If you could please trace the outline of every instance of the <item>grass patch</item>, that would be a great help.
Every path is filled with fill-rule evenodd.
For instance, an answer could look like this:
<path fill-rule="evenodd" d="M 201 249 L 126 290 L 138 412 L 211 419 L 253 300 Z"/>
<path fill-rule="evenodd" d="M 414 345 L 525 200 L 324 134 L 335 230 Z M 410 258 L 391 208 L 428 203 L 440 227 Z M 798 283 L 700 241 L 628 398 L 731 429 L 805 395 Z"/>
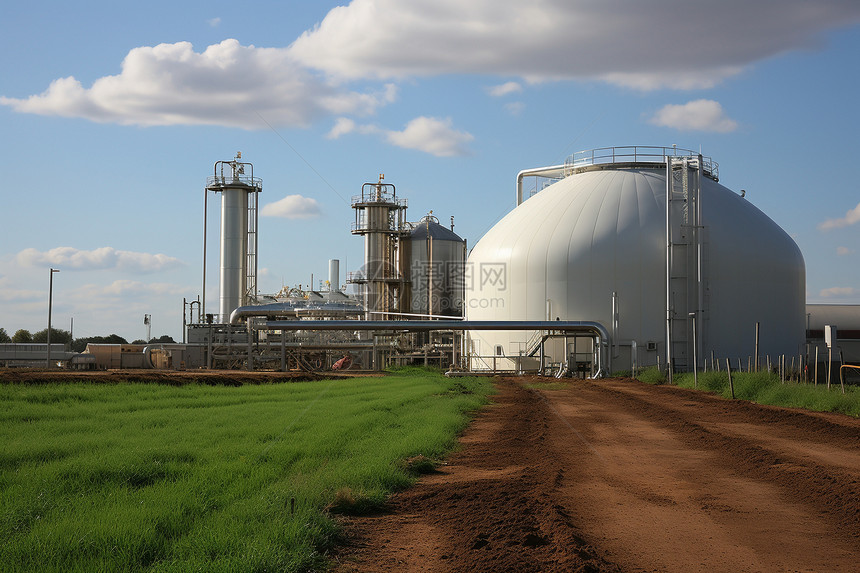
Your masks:
<path fill-rule="evenodd" d="M 544 381 L 536 381 L 523 384 L 527 388 L 541 390 L 564 390 L 570 388 L 571 384 L 572 384 L 571 379 L 559 380 L 552 378 L 548 378 Z"/>
<path fill-rule="evenodd" d="M 846 386 L 846 394 L 842 394 L 838 384 L 827 390 L 826 386 L 788 382 L 782 383 L 778 375 L 766 372 L 732 372 L 732 380 L 736 398 L 763 404 L 785 407 L 800 408 L 816 411 L 843 413 L 855 417 L 860 417 L 860 386 Z M 727 398 L 732 398 L 727 372 L 708 371 L 698 373 L 698 389 L 715 393 Z M 667 383 L 666 377 L 655 367 L 641 370 L 638 380 L 653 384 Z M 677 386 L 693 389 L 695 385 L 694 373 L 678 373 L 673 376 L 673 381 Z"/>
<path fill-rule="evenodd" d="M 329 512 L 362 513 L 380 508 L 389 493 L 412 484 L 416 475 L 455 447 L 457 435 L 468 422 L 469 414 L 486 402 L 492 383 L 478 378 L 447 379 L 437 373 L 423 371 L 373 378 L 232 387 L 201 385 L 172 386 L 148 384 L 0 385 L 0 536 L 0 558 L 4 571 L 303 571 L 325 568 L 325 554 L 339 532 Z"/>

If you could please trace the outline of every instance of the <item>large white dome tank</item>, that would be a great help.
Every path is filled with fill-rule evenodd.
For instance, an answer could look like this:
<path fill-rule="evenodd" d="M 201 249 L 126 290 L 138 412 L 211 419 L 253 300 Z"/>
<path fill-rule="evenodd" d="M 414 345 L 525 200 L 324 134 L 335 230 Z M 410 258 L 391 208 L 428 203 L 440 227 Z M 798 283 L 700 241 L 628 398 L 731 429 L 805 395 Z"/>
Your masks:
<path fill-rule="evenodd" d="M 667 327 L 667 172 L 665 155 L 682 154 L 681 149 L 641 148 L 607 148 L 555 168 L 545 168 L 549 174 L 566 176 L 520 204 L 481 238 L 470 254 L 466 298 L 468 320 L 576 320 L 601 322 L 612 334 L 612 370 L 629 370 L 634 347 L 637 366 L 666 362 Z M 778 225 L 740 195 L 717 183 L 716 164 L 706 159 L 699 185 L 700 219 L 700 253 L 694 269 L 675 264 L 700 289 L 693 308 L 677 313 L 674 338 L 692 339 L 687 310 L 696 310 L 699 366 L 712 356 L 744 363 L 755 353 L 755 323 L 760 323 L 759 356 L 798 355 L 805 341 L 805 264 L 797 245 Z M 524 353 L 534 355 L 537 333 L 483 331 L 472 334 L 471 352 L 486 358 L 471 360 L 474 368 L 486 367 L 488 355 L 505 356 L 509 367 L 521 367 Z M 545 348 L 550 362 L 567 362 L 578 349 L 550 341 Z M 690 367 L 693 359 L 684 357 L 680 369 Z"/>

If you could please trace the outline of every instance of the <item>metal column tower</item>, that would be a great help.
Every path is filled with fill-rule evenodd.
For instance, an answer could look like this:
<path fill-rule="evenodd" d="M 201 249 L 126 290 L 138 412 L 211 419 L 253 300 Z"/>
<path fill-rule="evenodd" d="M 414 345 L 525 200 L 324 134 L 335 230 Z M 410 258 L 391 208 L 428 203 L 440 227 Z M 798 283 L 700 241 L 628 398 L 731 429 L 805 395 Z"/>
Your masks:
<path fill-rule="evenodd" d="M 364 302 L 368 320 L 381 318 L 377 313 L 394 312 L 402 312 L 401 297 L 406 280 L 400 270 L 399 249 L 401 240 L 409 234 L 405 224 L 406 199 L 397 198 L 394 185 L 381 183 L 385 176 L 381 174 L 377 183 L 364 183 L 361 194 L 352 198 L 352 207 L 355 211 L 355 222 L 352 227 L 351 233 L 365 236 L 365 263 L 363 273 L 352 276 L 351 282 L 364 285 Z"/>
<path fill-rule="evenodd" d="M 258 196 L 262 189 L 262 180 L 253 176 L 253 164 L 240 162 L 242 152 L 238 152 L 232 161 L 219 161 L 215 163 L 215 174 L 207 179 L 204 211 L 208 210 L 208 191 L 221 193 L 220 282 L 220 298 L 218 322 L 227 322 L 231 313 L 235 308 L 249 304 L 257 294 Z M 205 313 L 206 272 L 206 213 L 204 213 L 203 313 Z M 246 170 L 251 172 L 246 176 Z"/>
<path fill-rule="evenodd" d="M 702 338 L 705 331 L 702 320 L 704 295 L 703 289 L 702 258 L 703 244 L 700 194 L 703 171 L 703 156 L 696 157 L 666 157 L 666 313 L 666 361 L 669 371 L 670 381 L 672 371 L 689 371 L 693 365 L 693 338 L 690 317 L 695 316 L 698 330 L 696 356 L 701 357 Z"/>

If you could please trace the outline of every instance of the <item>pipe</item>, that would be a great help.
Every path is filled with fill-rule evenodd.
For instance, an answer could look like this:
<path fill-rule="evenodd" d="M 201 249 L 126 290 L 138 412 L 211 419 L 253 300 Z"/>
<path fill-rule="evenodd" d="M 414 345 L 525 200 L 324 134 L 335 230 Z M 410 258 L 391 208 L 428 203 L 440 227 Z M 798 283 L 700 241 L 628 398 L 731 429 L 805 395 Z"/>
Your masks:
<path fill-rule="evenodd" d="M 153 350 L 158 350 L 171 352 L 176 351 L 184 352 L 188 347 L 189 345 L 176 343 L 168 344 L 158 343 L 160 344 L 150 344 L 145 346 L 142 351 L 143 355 L 143 367 L 146 369 L 154 369 L 157 367 L 153 364 L 152 355 Z"/>
<path fill-rule="evenodd" d="M 524 177 L 529 176 L 559 177 L 565 175 L 565 165 L 558 165 L 554 166 L 550 166 L 523 170 L 518 173 L 516 185 L 516 205 L 519 206 L 523 201 L 522 181 Z"/>
<path fill-rule="evenodd" d="M 261 305 L 255 305 L 241 306 L 232 311 L 229 318 L 229 324 L 238 324 L 243 318 L 254 317 L 287 316 L 295 316 L 298 307 L 291 302 L 280 302 Z"/>
<path fill-rule="evenodd" d="M 608 330 L 599 322 L 591 321 L 500 321 L 434 320 L 395 321 L 375 320 L 271 320 L 255 328 L 270 330 L 338 330 L 356 331 L 367 330 L 397 332 L 433 331 L 446 330 L 464 331 L 469 330 L 538 330 L 572 332 L 588 332 L 598 338 L 598 375 L 611 371 L 611 351 L 609 347 L 611 340 Z M 605 365 L 603 349 L 604 344 L 606 346 Z"/>

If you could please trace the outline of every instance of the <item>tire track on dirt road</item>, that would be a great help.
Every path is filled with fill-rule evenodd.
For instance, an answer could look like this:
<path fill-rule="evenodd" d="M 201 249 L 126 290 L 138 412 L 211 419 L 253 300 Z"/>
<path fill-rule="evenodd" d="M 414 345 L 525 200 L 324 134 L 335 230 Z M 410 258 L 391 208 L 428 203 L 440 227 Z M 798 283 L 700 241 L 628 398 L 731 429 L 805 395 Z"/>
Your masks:
<path fill-rule="evenodd" d="M 337 573 L 360 571 L 579 572 L 629 571 L 692 572 L 820 571 L 860 572 L 860 421 L 851 418 L 772 408 L 669 387 L 653 387 L 631 380 L 568 381 L 562 389 L 539 378 L 496 379 L 498 393 L 461 438 L 462 446 L 437 473 L 422 478 L 416 486 L 392 497 L 387 514 L 345 519 L 348 544 L 339 551 Z"/>

